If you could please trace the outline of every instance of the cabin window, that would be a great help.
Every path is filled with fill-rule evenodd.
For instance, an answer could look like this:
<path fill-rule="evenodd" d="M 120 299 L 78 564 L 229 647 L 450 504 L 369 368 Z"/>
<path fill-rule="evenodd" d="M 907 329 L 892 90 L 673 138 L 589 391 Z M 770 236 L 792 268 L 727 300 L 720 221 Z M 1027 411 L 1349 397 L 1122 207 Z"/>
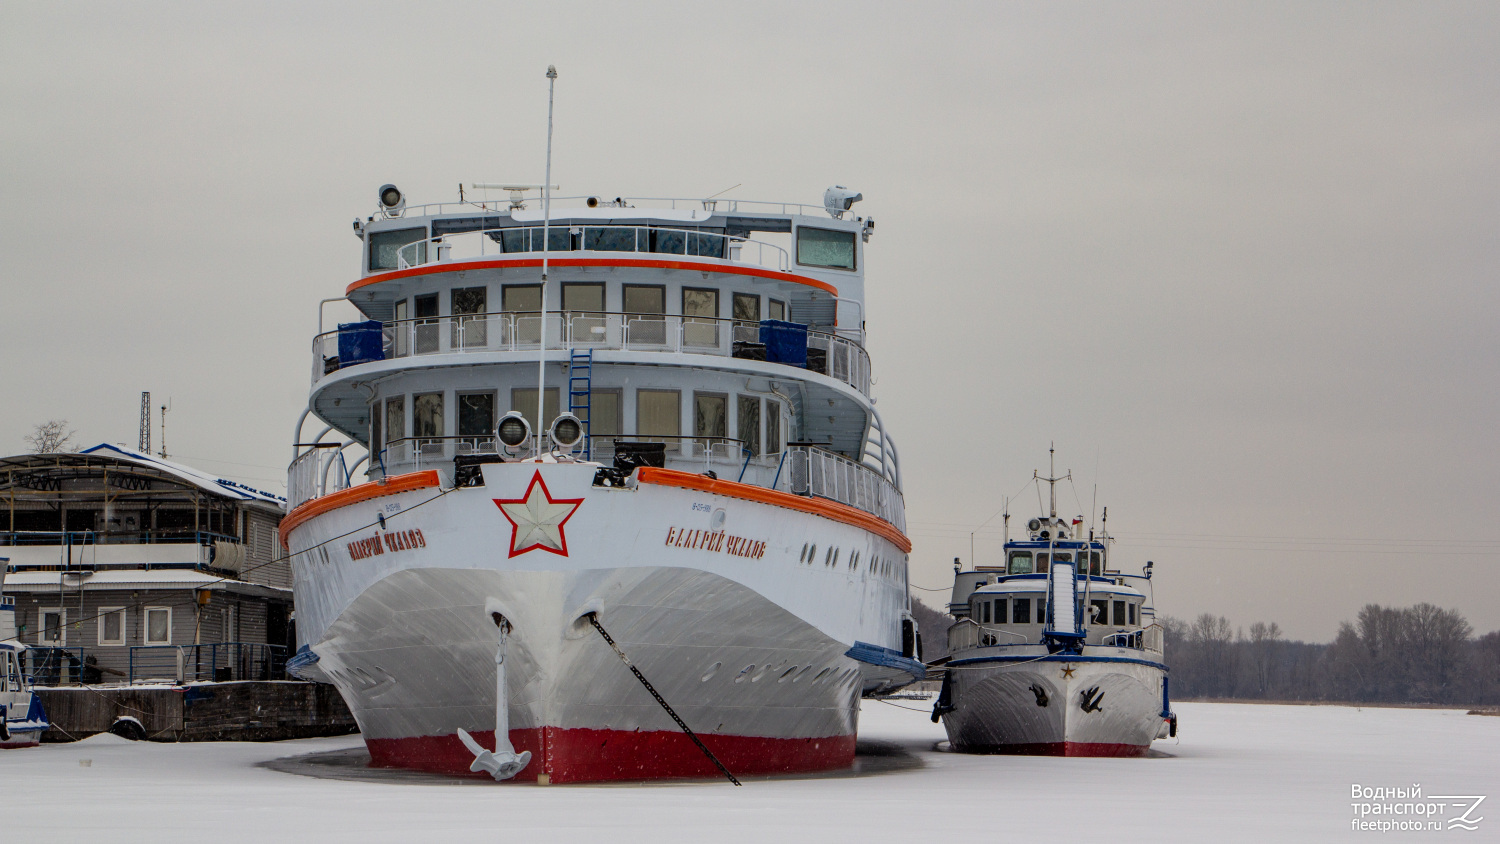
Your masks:
<path fill-rule="evenodd" d="M 513 388 L 512 393 L 512 409 L 521 413 L 533 427 L 534 431 L 537 424 L 537 388 Z M 547 388 L 546 393 L 544 410 L 546 418 L 545 422 L 541 427 L 541 431 L 546 431 L 559 414 L 559 394 L 557 388 Z"/>
<path fill-rule="evenodd" d="M 772 299 L 768 301 L 768 318 L 774 320 L 786 320 L 786 303 Z"/>
<path fill-rule="evenodd" d="M 721 394 L 707 394 L 694 392 L 694 436 L 702 438 L 698 444 L 700 448 L 710 449 L 714 443 L 709 438 L 716 438 L 720 440 L 727 437 L 727 397 Z"/>
<path fill-rule="evenodd" d="M 761 297 L 754 294 L 734 293 L 732 301 L 733 318 L 738 321 L 758 323 L 761 319 Z"/>
<path fill-rule="evenodd" d="M 781 418 L 782 406 L 779 401 L 767 400 L 765 408 L 766 412 L 766 424 L 765 451 L 769 454 L 779 454 L 783 448 L 783 443 L 781 433 Z"/>
<path fill-rule="evenodd" d="M 145 612 L 145 622 L 146 630 L 145 640 L 147 645 L 171 645 L 171 607 L 146 607 Z"/>
<path fill-rule="evenodd" d="M 856 268 L 856 233 L 809 227 L 798 227 L 797 232 L 797 262 L 803 265 L 852 270 Z"/>
<path fill-rule="evenodd" d="M 562 310 L 572 313 L 598 314 L 605 311 L 605 285 L 601 283 L 563 283 L 562 288 Z"/>
<path fill-rule="evenodd" d="M 1113 601 L 1113 624 L 1117 626 L 1123 626 L 1127 624 L 1126 618 L 1125 601 Z"/>
<path fill-rule="evenodd" d="M 624 285 L 622 291 L 623 310 L 625 314 L 626 342 L 630 344 L 666 344 L 666 322 L 660 315 L 665 315 L 665 288 L 661 286 L 641 285 Z"/>
<path fill-rule="evenodd" d="M 413 435 L 418 438 L 418 447 L 424 455 L 434 454 L 441 455 L 444 446 L 440 439 L 444 434 L 444 395 L 440 393 L 426 393 L 413 395 Z"/>
<path fill-rule="evenodd" d="M 701 348 L 719 347 L 719 291 L 712 289 L 686 288 L 682 288 L 683 345 Z"/>
<path fill-rule="evenodd" d="M 374 455 L 383 447 L 384 443 L 382 439 L 381 420 L 381 403 L 377 400 L 369 407 L 370 433 L 368 441 L 372 464 L 378 464 L 378 459 Z"/>
<path fill-rule="evenodd" d="M 981 623 L 991 623 L 991 605 L 989 601 L 980 601 L 981 616 Z"/>
<path fill-rule="evenodd" d="M 1047 620 L 1047 600 L 1044 598 L 1038 598 L 1036 601 L 1036 616 L 1035 623 L 1040 623 L 1045 624 Z"/>
<path fill-rule="evenodd" d="M 1138 625 L 1138 613 L 1137 604 L 1133 602 L 1128 604 L 1128 612 L 1129 614 L 1128 625 L 1134 627 Z"/>
<path fill-rule="evenodd" d="M 98 645 L 124 645 L 126 641 L 126 611 L 122 608 L 100 608 Z"/>
<path fill-rule="evenodd" d="M 641 389 L 636 392 L 636 435 L 642 439 L 661 438 L 668 443 L 668 450 L 676 450 L 676 441 L 681 433 L 681 400 L 679 391 Z"/>
<path fill-rule="evenodd" d="M 754 396 L 739 395 L 737 399 L 737 438 L 745 443 L 751 456 L 758 456 L 761 452 L 760 421 L 761 399 Z"/>
<path fill-rule="evenodd" d="M 487 312 L 487 288 L 477 287 L 453 289 L 450 294 L 451 312 L 455 318 L 452 323 L 450 343 L 452 348 L 483 348 L 487 343 L 487 321 L 481 316 Z"/>
<path fill-rule="evenodd" d="M 1036 554 L 1036 564 L 1035 573 L 1047 573 L 1049 569 L 1050 557 L 1048 553 L 1040 552 Z"/>
<path fill-rule="evenodd" d="M 368 233 L 369 257 L 369 271 L 398 268 L 398 251 L 410 244 L 421 242 L 420 245 L 406 249 L 400 253 L 408 265 L 418 265 L 426 262 L 426 229 L 422 227 Z"/>
<path fill-rule="evenodd" d="M 394 396 L 385 401 L 385 423 L 386 441 L 387 446 L 405 438 L 405 407 L 404 396 Z"/>
<path fill-rule="evenodd" d="M 1011 621 L 1015 624 L 1027 624 L 1031 623 L 1030 609 L 1031 601 L 1029 598 L 1016 598 L 1012 600 L 1012 608 Z"/>
<path fill-rule="evenodd" d="M 540 342 L 540 317 L 542 290 L 541 285 L 509 285 L 502 288 L 502 310 L 510 315 L 512 339 L 516 343 L 535 344 Z"/>
<path fill-rule="evenodd" d="M 590 392 L 587 413 L 588 430 L 591 437 L 608 436 L 618 436 L 621 432 L 621 394 L 619 390 L 594 389 Z"/>
<path fill-rule="evenodd" d="M 1088 564 L 1088 572 L 1093 575 L 1102 575 L 1101 562 L 1101 554 L 1097 551 L 1093 552 L 1079 552 L 1080 569 L 1087 558 Z"/>
<path fill-rule="evenodd" d="M 1011 552 L 1007 569 L 1007 574 L 1029 574 L 1033 572 L 1032 553 L 1028 551 Z"/>
<path fill-rule="evenodd" d="M 1109 602 L 1106 600 L 1091 600 L 1089 623 L 1094 624 L 1107 625 L 1109 622 Z"/>
<path fill-rule="evenodd" d="M 588 227 L 583 230 L 583 249 L 590 251 L 619 251 L 630 252 L 637 251 L 638 242 L 641 251 L 647 251 L 647 236 L 650 230 L 618 226 L 608 227 Z"/>
<path fill-rule="evenodd" d="M 394 323 L 392 327 L 394 348 L 393 353 L 395 357 L 403 357 L 408 355 L 410 351 L 410 342 L 411 326 L 409 322 L 410 312 L 409 302 L 404 299 L 394 303 Z"/>
<path fill-rule="evenodd" d="M 438 322 L 439 310 L 438 297 L 436 293 L 414 297 L 415 320 L 413 324 L 414 350 L 416 354 L 431 354 L 439 351 L 439 326 Z"/>
<path fill-rule="evenodd" d="M 493 438 L 497 422 L 495 414 L 495 394 L 487 392 L 481 393 L 461 393 L 457 395 L 458 409 L 458 435 L 462 438 L 459 442 L 459 453 L 492 453 L 495 448 Z"/>

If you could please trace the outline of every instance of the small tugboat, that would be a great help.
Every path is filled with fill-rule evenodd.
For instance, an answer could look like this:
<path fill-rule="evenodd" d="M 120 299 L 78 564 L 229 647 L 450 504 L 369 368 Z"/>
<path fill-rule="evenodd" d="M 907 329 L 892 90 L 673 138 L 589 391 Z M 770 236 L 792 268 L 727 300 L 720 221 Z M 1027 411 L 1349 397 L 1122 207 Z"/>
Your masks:
<path fill-rule="evenodd" d="M 9 559 L 0 558 L 0 750 L 39 745 L 41 735 L 50 726 L 39 699 L 32 690 L 23 670 L 23 658 L 25 647 L 18 642 L 14 620 L 14 602 L 3 595 L 4 580 L 9 564 Z"/>
<path fill-rule="evenodd" d="M 1162 637 L 1148 593 L 1153 563 L 1147 561 L 1143 575 L 1128 575 L 1109 568 L 1107 532 L 1083 534 L 1082 516 L 1069 522 L 1057 517 L 1055 485 L 1062 477 L 1034 478 L 1050 483 L 1051 514 L 1028 521 L 1028 539 L 1010 542 L 1007 511 L 1003 564 L 956 572 L 949 612 L 959 620 L 948 629 L 950 656 L 944 664 L 944 681 L 931 719 L 943 722 L 954 752 L 1076 756 L 1142 756 L 1154 739 L 1176 734 L 1176 717 L 1170 710 Z"/>

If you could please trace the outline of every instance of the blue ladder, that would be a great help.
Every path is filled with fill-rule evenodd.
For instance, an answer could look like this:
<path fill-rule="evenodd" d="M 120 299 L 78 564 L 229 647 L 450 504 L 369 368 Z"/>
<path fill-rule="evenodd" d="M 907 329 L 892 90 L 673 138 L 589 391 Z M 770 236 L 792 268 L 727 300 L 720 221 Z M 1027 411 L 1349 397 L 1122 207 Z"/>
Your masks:
<path fill-rule="evenodd" d="M 569 405 L 569 412 L 578 418 L 582 426 L 584 435 L 584 459 L 591 459 L 591 427 L 590 422 L 592 349 L 581 351 L 575 349 L 571 351 L 568 383 Z"/>

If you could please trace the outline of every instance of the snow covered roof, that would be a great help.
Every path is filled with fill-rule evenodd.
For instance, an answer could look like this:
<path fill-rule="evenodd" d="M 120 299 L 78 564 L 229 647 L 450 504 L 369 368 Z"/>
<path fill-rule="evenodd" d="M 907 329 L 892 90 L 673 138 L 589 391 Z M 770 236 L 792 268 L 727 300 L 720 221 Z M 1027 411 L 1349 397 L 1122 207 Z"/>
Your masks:
<path fill-rule="evenodd" d="M 108 444 L 100 444 L 79 452 L 81 454 L 98 455 L 153 468 L 173 476 L 184 482 L 204 490 L 235 499 L 264 502 L 285 507 L 285 498 L 255 488 L 147 454 Z"/>
<path fill-rule="evenodd" d="M 172 589 L 217 588 L 231 589 L 238 587 L 274 589 L 281 592 L 289 591 L 225 578 L 190 569 L 126 569 L 98 571 L 92 573 L 72 571 L 63 574 L 65 588 L 76 591 L 80 584 L 88 591 L 164 588 Z M 59 572 L 10 572 L 4 585 L 8 591 L 31 592 L 40 589 L 58 589 Z M 79 577 L 81 573 L 89 576 Z"/>

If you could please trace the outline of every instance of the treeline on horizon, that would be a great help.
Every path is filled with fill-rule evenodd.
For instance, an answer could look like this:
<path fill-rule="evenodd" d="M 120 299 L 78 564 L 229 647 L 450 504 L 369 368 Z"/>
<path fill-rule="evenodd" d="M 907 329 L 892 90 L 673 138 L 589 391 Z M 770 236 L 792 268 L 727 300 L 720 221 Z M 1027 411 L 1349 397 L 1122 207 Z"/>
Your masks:
<path fill-rule="evenodd" d="M 1366 605 L 1353 621 L 1342 622 L 1334 642 L 1326 644 L 1287 640 L 1276 623 L 1255 622 L 1247 629 L 1234 627 L 1226 617 L 1205 613 L 1191 621 L 1163 616 L 1165 660 L 1170 669 L 1171 696 L 1175 699 L 1191 698 L 1326 702 L 1480 705 L 1500 704 L 1500 630 L 1475 637 L 1471 626 L 1459 612 L 1422 603 L 1406 608 Z M 923 632 L 925 658 L 930 662 L 946 654 L 946 628 L 954 619 L 915 600 L 912 609 Z"/>

